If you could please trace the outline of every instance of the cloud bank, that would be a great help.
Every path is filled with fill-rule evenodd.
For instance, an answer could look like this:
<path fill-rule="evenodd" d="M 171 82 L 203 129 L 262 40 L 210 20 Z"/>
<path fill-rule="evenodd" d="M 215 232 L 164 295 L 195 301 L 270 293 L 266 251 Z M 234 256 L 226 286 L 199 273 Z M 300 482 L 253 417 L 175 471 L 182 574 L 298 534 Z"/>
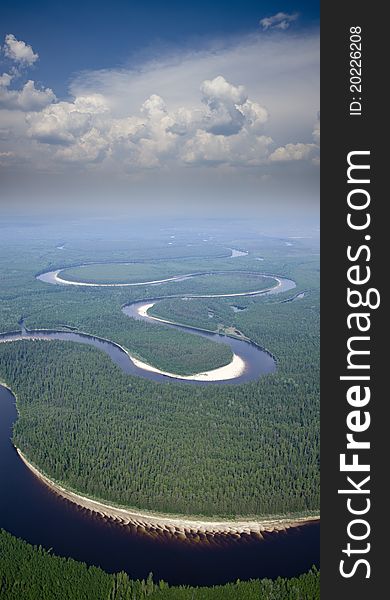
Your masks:
<path fill-rule="evenodd" d="M 78 74 L 71 81 L 68 98 L 58 99 L 51 87 L 41 87 L 32 80 L 21 81 L 23 71 L 37 63 L 38 55 L 30 45 L 8 34 L 2 47 L 3 55 L 10 64 L 7 71 L 0 75 L 0 166 L 10 181 L 21 174 L 27 181 L 29 173 L 78 177 L 110 177 L 111 181 L 150 182 L 152 172 L 155 182 L 160 177 L 166 181 L 170 178 L 182 186 L 203 181 L 217 188 L 223 178 L 225 184 L 233 175 L 240 183 L 245 196 L 245 186 L 261 182 L 286 182 L 292 172 L 285 167 L 287 163 L 309 181 L 314 181 L 319 160 L 318 79 L 318 33 L 314 32 L 299 36 L 284 32 L 298 16 L 280 13 L 259 22 L 264 30 L 277 30 L 271 35 L 249 35 L 224 45 L 215 44 L 201 51 L 171 54 L 155 58 L 139 65 Z"/>

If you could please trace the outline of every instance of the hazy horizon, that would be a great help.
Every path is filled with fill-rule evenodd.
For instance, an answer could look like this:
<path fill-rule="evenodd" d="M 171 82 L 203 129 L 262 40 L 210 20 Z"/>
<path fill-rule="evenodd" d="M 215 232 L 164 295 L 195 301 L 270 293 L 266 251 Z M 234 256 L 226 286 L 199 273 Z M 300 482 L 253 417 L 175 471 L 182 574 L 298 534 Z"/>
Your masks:
<path fill-rule="evenodd" d="M 74 30 L 70 6 L 64 15 L 60 7 L 46 7 L 39 23 L 35 16 L 36 4 L 24 6 L 23 18 L 7 5 L 1 29 L 0 72 L 0 131 L 1 215 L 102 216 L 123 215 L 168 217 L 223 216 L 274 219 L 319 219 L 319 47 L 318 6 L 301 0 L 282 12 L 275 11 L 274 3 L 262 2 L 258 7 L 247 1 L 240 8 L 231 6 L 210 7 L 202 20 L 202 7 L 165 7 L 152 2 L 153 20 L 143 8 L 123 5 L 118 13 L 100 11 L 88 12 L 77 5 L 78 29 Z M 157 32 L 152 26 L 158 21 L 165 25 Z M 126 15 L 129 31 L 122 27 Z"/>

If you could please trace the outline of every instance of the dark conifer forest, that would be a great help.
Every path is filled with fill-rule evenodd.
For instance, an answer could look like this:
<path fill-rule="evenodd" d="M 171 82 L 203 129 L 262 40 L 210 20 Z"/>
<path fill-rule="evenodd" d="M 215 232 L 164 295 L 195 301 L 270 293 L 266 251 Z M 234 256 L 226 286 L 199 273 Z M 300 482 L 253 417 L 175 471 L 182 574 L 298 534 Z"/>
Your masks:
<path fill-rule="evenodd" d="M 12 536 L 0 529 L 0 597 L 4 600 L 140 600 L 148 599 L 153 600 L 295 600 L 319 600 L 320 596 L 319 586 L 320 582 L 319 572 L 315 568 L 306 574 L 290 579 L 279 578 L 275 581 L 267 580 L 258 580 L 232 583 L 220 586 L 197 588 L 182 586 L 172 587 L 162 581 L 154 582 L 152 574 L 145 580 L 134 580 L 123 572 L 111 575 L 96 567 L 89 567 L 83 563 L 55 556 L 40 547 L 35 547 Z"/>
<path fill-rule="evenodd" d="M 100 336 L 121 344 L 133 355 L 159 369 L 186 375 L 229 364 L 233 355 L 229 346 L 160 324 L 135 321 L 121 311 L 127 303 L 159 297 L 150 313 L 164 319 L 250 340 L 273 354 L 277 365 L 275 372 L 252 382 L 232 385 L 190 385 L 176 381 L 158 383 L 126 374 L 99 350 L 69 341 L 18 341 L 0 344 L 0 381 L 6 383 L 16 396 L 18 415 L 11 442 L 23 451 L 28 460 L 51 479 L 86 496 L 120 506 L 174 515 L 226 518 L 317 515 L 319 508 L 319 280 L 318 248 L 316 240 L 301 239 L 287 245 L 283 239 L 248 235 L 221 237 L 208 245 L 187 235 L 168 247 L 166 240 L 150 234 L 124 242 L 97 240 L 92 234 L 81 241 L 80 231 L 67 231 L 68 241 L 65 245 L 51 233 L 44 238 L 38 229 L 24 239 L 4 237 L 0 243 L 0 332 L 19 331 L 21 319 L 28 329 L 74 330 Z M 59 558 L 1 532 L 0 598 L 52 599 L 149 598 L 205 599 L 239 598 L 312 600 L 319 597 L 319 574 L 315 571 L 290 580 L 240 582 L 210 589 L 172 588 L 162 582 L 131 580 L 131 573 L 112 575 L 69 559 Z M 36 279 L 41 272 L 65 268 L 63 275 L 75 280 L 83 274 L 95 281 L 114 281 L 119 274 L 131 283 L 191 273 L 216 273 L 162 284 L 104 288 L 52 285 Z M 251 291 L 272 286 L 272 274 L 290 278 L 296 283 L 295 289 L 276 295 L 197 298 L 189 296 Z M 230 248 L 246 249 L 247 254 L 232 258 Z"/>

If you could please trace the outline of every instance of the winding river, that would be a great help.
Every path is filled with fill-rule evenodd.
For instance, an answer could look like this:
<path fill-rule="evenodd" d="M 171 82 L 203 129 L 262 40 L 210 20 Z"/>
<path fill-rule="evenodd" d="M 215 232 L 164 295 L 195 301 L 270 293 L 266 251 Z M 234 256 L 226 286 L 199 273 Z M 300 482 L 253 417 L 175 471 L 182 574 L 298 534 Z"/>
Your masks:
<path fill-rule="evenodd" d="M 10 341 L 27 337 L 38 339 L 55 339 L 75 341 L 96 346 L 110 355 L 113 360 L 127 373 L 139 376 L 156 381 L 180 380 L 195 384 L 210 384 L 243 383 L 255 380 L 261 376 L 273 372 L 276 367 L 276 361 L 270 352 L 249 341 L 167 321 L 149 315 L 148 310 L 163 298 L 183 298 L 179 294 L 168 296 L 154 296 L 142 301 L 128 304 L 122 307 L 123 312 L 128 316 L 134 319 L 147 321 L 153 323 L 162 323 L 167 327 L 183 330 L 189 333 L 210 339 L 215 342 L 229 345 L 233 354 L 233 361 L 227 366 L 191 376 L 180 376 L 176 374 L 162 371 L 136 358 L 124 348 L 113 342 L 83 333 L 36 330 L 28 332 L 7 334 L 0 337 L 0 341 Z M 177 282 L 208 275 L 227 274 L 223 271 L 215 271 L 203 273 L 193 273 L 157 280 L 144 282 L 103 284 L 69 281 L 60 276 L 61 270 L 55 270 L 38 275 L 37 279 L 46 283 L 58 285 L 69 285 L 95 287 L 119 287 L 154 286 L 164 283 Z M 274 275 L 268 275 L 275 283 L 268 288 L 246 292 L 223 294 L 186 294 L 185 298 L 229 298 L 275 294 L 279 294 L 295 288 L 295 282 L 289 279 Z"/>
<path fill-rule="evenodd" d="M 127 511 L 91 502 L 59 488 L 43 478 L 26 463 L 11 443 L 12 426 L 17 417 L 15 400 L 10 390 L 0 385 L 0 481 L 7 492 L 0 495 L 1 526 L 30 542 L 53 548 L 55 553 L 98 565 L 111 572 L 124 569 L 133 577 L 146 577 L 151 570 L 156 579 L 163 579 L 173 584 L 211 585 L 241 578 L 291 576 L 298 574 L 319 563 L 319 521 L 269 521 L 265 523 L 251 522 L 213 522 L 191 521 Z M 198 385 L 241 383 L 253 380 L 276 369 L 276 361 L 270 353 L 251 342 L 169 322 L 155 323 L 161 319 L 148 315 L 148 309 L 162 298 L 155 297 L 123 306 L 122 311 L 131 318 L 147 320 L 161 326 L 178 328 L 229 345 L 233 352 L 233 362 L 237 357 L 241 362 L 237 371 L 223 367 L 189 378 L 180 378 L 174 374 L 162 372 L 136 359 L 124 348 L 114 342 L 81 332 L 73 332 L 42 330 L 13 332 L 0 335 L 0 342 L 9 342 L 21 339 L 52 339 L 67 340 L 92 345 L 107 353 L 124 372 L 156 381 L 164 382 L 185 379 L 187 383 Z M 295 282 L 278 276 L 272 276 L 276 284 L 268 289 L 236 294 L 218 294 L 217 298 L 281 293 L 294 288 Z M 61 271 L 53 271 L 37 276 L 42 281 L 59 285 L 77 285 L 83 282 L 68 282 L 57 275 Z M 153 285 L 201 276 L 194 273 L 159 281 L 112 285 Z M 186 297 L 216 297 L 213 295 L 186 295 Z"/>

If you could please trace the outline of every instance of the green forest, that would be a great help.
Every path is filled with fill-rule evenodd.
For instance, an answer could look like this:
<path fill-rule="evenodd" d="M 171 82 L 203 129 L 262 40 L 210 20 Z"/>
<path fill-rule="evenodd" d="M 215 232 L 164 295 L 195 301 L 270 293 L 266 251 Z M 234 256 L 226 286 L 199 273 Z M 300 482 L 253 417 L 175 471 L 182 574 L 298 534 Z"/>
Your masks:
<path fill-rule="evenodd" d="M 175 276 L 189 274 L 187 261 L 173 261 L 150 264 L 135 263 L 129 264 L 117 264 L 113 263 L 81 266 L 62 270 L 58 275 L 62 278 L 69 281 L 95 283 L 134 283 L 150 281 L 159 281 Z M 220 294 L 231 293 L 237 293 L 263 289 L 275 285 L 275 281 L 271 278 L 260 275 L 236 272 L 228 273 L 205 273 L 203 269 L 196 275 L 196 289 L 192 277 L 181 282 L 186 284 L 188 289 L 193 290 L 198 294 L 207 293 Z M 160 285 L 152 287 L 157 290 Z M 183 293 L 186 293 L 186 288 L 183 287 Z"/>
<path fill-rule="evenodd" d="M 48 476 L 74 490 L 117 504 L 160 512 L 225 516 L 309 513 L 318 507 L 318 454 L 314 451 L 318 443 L 317 410 L 308 389 L 300 402 L 286 411 L 277 385 L 266 378 L 240 386 L 189 386 L 184 383 L 159 384 L 122 373 L 107 356 L 96 349 L 69 342 L 51 341 L 21 341 L 0 345 L 0 379 L 5 380 L 17 396 L 19 416 L 14 429 L 14 443 Z M 297 386 L 292 379 L 282 382 L 286 397 Z M 269 391 L 266 398 L 261 393 L 262 389 Z"/>
<path fill-rule="evenodd" d="M 157 292 L 160 297 L 213 292 L 218 279 L 221 290 L 229 285 L 248 284 L 248 274 L 238 275 L 239 270 L 259 273 L 252 281 L 268 287 L 270 281 L 260 273 L 277 273 L 296 280 L 296 289 L 277 296 L 162 300 L 151 311 L 171 320 L 212 330 L 236 330 L 277 356 L 277 372 L 244 385 L 189 386 L 177 383 L 155 383 L 123 374 L 106 356 L 96 350 L 68 342 L 22 342 L 0 345 L 0 379 L 5 380 L 17 395 L 20 415 L 14 430 L 14 441 L 33 463 L 53 479 L 87 495 L 123 505 L 162 512 L 214 516 L 297 514 L 311 514 L 319 508 L 319 318 L 318 249 L 312 241 L 302 240 L 288 247 L 279 239 L 249 237 L 202 244 L 187 233 L 169 247 L 170 234 L 115 243 L 83 237 L 77 229 L 60 239 L 29 231 L 25 241 L 5 238 L 0 242 L 0 331 L 15 331 L 22 316 L 28 328 L 74 328 L 118 342 L 136 356 L 164 370 L 185 375 L 229 363 L 232 353 L 228 346 L 163 326 L 129 319 L 120 309 L 126 303 L 149 298 Z M 152 287 L 112 288 L 83 288 L 51 285 L 36 280 L 35 275 L 44 271 L 89 262 L 131 261 L 146 272 L 175 274 L 205 271 L 231 271 L 231 275 L 199 277 Z M 300 302 L 281 302 L 301 289 L 308 292 Z M 248 249 L 248 255 L 230 259 L 231 247 Z M 246 310 L 234 312 L 234 305 Z"/>
<path fill-rule="evenodd" d="M 0 597 L 4 600 L 140 600 L 146 599 L 155 600 L 320 600 L 320 573 L 314 568 L 306 574 L 290 579 L 279 578 L 274 581 L 266 579 L 232 583 L 220 586 L 197 588 L 182 586 L 172 587 L 162 581 L 154 582 L 152 574 L 145 581 L 133 580 L 125 573 L 109 574 L 96 567 L 90 567 L 73 559 L 57 557 L 40 547 L 33 546 L 12 536 L 4 530 L 0 530 Z"/>
<path fill-rule="evenodd" d="M 19 417 L 14 427 L 13 440 L 31 462 L 57 482 L 83 494 L 115 504 L 155 512 L 225 518 L 303 515 L 319 514 L 319 263 L 317 241 L 304 239 L 287 246 L 283 239 L 233 231 L 221 233 L 215 228 L 210 235 L 195 233 L 192 229 L 127 231 L 107 228 L 103 235 L 76 223 L 56 229 L 26 222 L 2 232 L 0 243 L 0 332 L 18 331 L 21 318 L 28 328 L 74 329 L 114 340 L 139 358 L 164 370 L 186 375 L 225 364 L 231 360 L 230 347 L 161 325 L 132 320 L 122 312 L 123 305 L 157 296 L 161 298 L 150 313 L 181 323 L 227 333 L 237 331 L 273 353 L 277 360 L 277 372 L 243 385 L 188 386 L 184 383 L 156 383 L 122 373 L 105 354 L 91 347 L 69 342 L 21 341 L 0 345 L 0 380 L 7 382 L 16 395 Z M 127 573 L 110 574 L 67 558 L 60 558 L 0 531 L 0 596 L 6 600 L 121 600 L 157 599 L 198 600 L 315 600 L 319 598 L 319 572 L 314 570 L 297 578 L 240 582 L 209 588 L 171 587 L 152 578 L 134 582 Z M 152 286 L 117 288 L 89 288 L 50 285 L 35 278 L 47 270 L 64 269 L 72 276 L 88 273 L 82 263 L 99 263 L 89 275 L 113 281 L 120 275 L 138 281 L 188 273 L 224 271 L 223 275 L 210 275 Z M 296 289 L 276 296 L 195 299 L 182 300 L 190 295 L 233 292 L 268 287 L 271 281 L 263 273 L 283 275 L 296 281 Z M 231 248 L 247 249 L 248 255 L 231 258 Z M 306 295 L 298 302 L 282 302 L 302 290 Z M 258 273 L 255 277 L 238 271 Z"/>

